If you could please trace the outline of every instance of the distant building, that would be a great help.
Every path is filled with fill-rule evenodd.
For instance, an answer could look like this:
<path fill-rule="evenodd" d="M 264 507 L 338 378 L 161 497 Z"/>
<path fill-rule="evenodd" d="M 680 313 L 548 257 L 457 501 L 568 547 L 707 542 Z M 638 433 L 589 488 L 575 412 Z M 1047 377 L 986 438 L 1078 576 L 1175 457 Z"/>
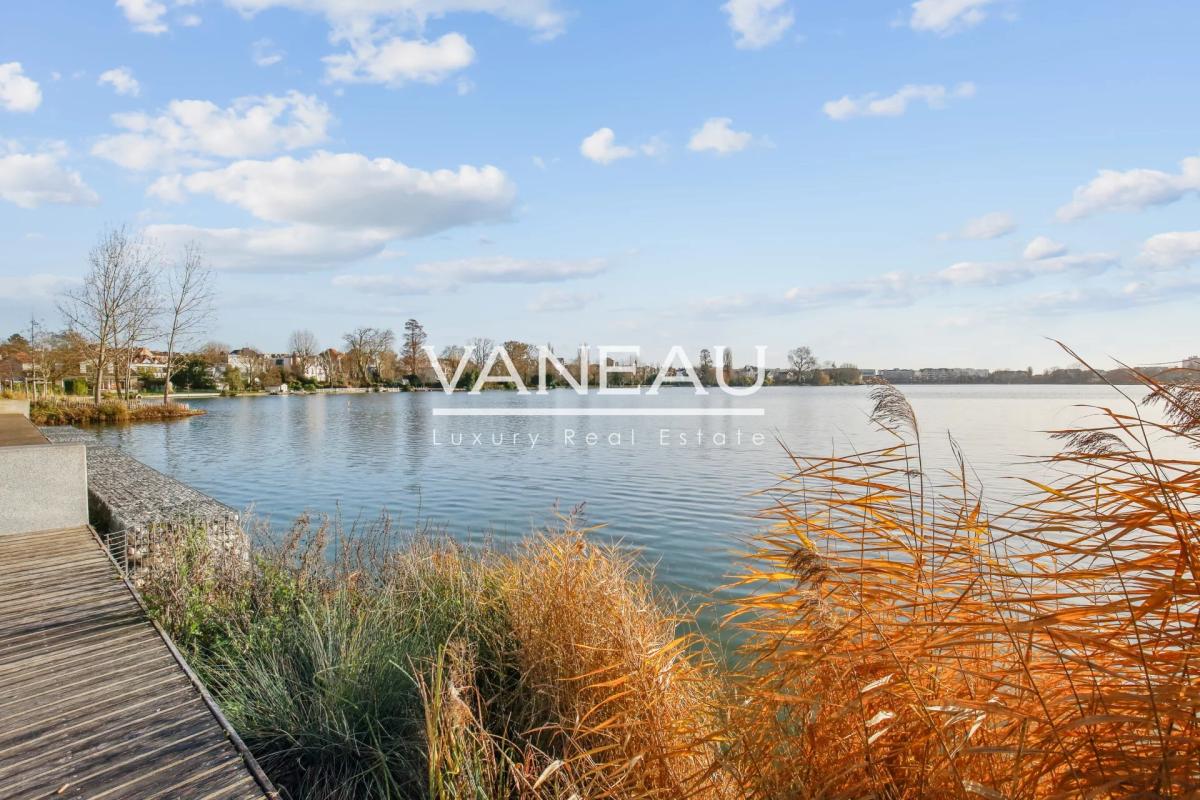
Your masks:
<path fill-rule="evenodd" d="M 133 353 L 131 366 L 134 374 L 139 376 L 146 375 L 158 380 L 165 380 L 167 371 L 167 353 L 152 351 L 146 348 L 140 348 Z"/>
<path fill-rule="evenodd" d="M 1183 360 L 1182 366 L 1184 369 L 1195 370 L 1200 370 L 1200 356 L 1193 355 Z"/>
<path fill-rule="evenodd" d="M 941 383 L 961 383 L 985 380 L 991 375 L 987 369 L 967 368 L 923 368 L 918 371 L 917 378 L 920 382 Z"/>
<path fill-rule="evenodd" d="M 255 360 L 261 357 L 259 353 L 251 348 L 241 348 L 230 351 L 226 356 L 226 366 L 232 369 L 236 369 L 247 374 L 252 371 Z"/>
<path fill-rule="evenodd" d="M 914 382 L 917 372 L 911 369 L 905 369 L 894 368 L 879 370 L 879 376 L 892 383 L 910 383 Z"/>

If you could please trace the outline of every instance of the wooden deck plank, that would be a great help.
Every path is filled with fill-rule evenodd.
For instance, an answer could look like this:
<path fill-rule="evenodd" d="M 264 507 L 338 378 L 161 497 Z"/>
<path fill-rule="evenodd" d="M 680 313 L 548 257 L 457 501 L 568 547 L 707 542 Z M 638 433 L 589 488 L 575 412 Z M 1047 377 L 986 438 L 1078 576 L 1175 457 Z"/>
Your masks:
<path fill-rule="evenodd" d="M 203 727 L 207 717 L 199 712 L 182 715 L 174 708 L 158 715 L 157 722 L 127 730 L 128 737 L 115 738 L 104 732 L 92 736 L 87 747 L 74 746 L 42 751 L 5 772 L 2 779 L 16 786 L 36 780 L 45 775 L 59 776 L 64 782 L 70 779 L 77 781 L 90 770 L 97 771 L 108 762 L 130 751 L 132 741 L 133 752 L 138 752 L 139 742 L 144 742 L 148 731 L 153 736 L 171 736 L 181 732 L 185 735 L 198 732 L 197 726 Z"/>
<path fill-rule="evenodd" d="M 26 680 L 14 681 L 12 685 L 0 691 L 0 716 L 4 716 L 11 704 L 18 702 L 23 698 L 36 698 L 46 694 L 71 691 L 77 686 L 95 683 L 95 667 L 93 662 L 79 664 L 48 675 L 32 676 Z M 152 655 L 148 659 L 143 652 L 127 652 L 106 657 L 106 664 L 112 671 L 123 672 L 140 664 L 145 664 L 146 668 L 153 669 L 162 664 L 175 664 L 174 659 L 167 654 Z"/>
<path fill-rule="evenodd" d="M 66 654 L 56 654 L 52 652 L 41 656 L 22 659 L 21 663 L 7 664 L 0 664 L 0 681 L 6 681 L 10 675 L 29 675 L 45 669 L 56 670 L 72 662 L 85 658 L 96 658 L 105 651 L 111 652 L 115 647 L 124 647 L 144 641 L 149 646 L 153 646 L 152 640 L 148 639 L 144 631 L 126 628 L 119 633 L 98 641 L 80 643 Z"/>
<path fill-rule="evenodd" d="M 99 543 L 86 528 L 0 536 L 0 797 L 173 798 L 262 798 L 275 796 L 260 771 L 235 745 L 238 737 L 229 733 L 186 668 L 152 624 Z"/>
<path fill-rule="evenodd" d="M 43 764 L 63 760 L 80 759 L 94 752 L 106 749 L 143 730 L 148 730 L 182 721 L 207 719 L 207 710 L 182 710 L 178 707 L 171 707 L 148 713 L 139 719 L 101 726 L 96 730 L 69 736 L 52 736 L 43 738 L 38 749 L 20 760 L 13 760 L 0 771 L 0 782 L 29 768 L 44 769 Z"/>

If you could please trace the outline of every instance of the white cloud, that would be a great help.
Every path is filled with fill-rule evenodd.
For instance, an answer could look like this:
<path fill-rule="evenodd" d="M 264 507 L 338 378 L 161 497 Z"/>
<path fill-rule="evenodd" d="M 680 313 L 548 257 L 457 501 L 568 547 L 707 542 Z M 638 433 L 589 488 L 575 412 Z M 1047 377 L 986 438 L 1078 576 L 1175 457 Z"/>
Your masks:
<path fill-rule="evenodd" d="M 656 157 L 664 155 L 670 147 L 662 136 L 655 135 L 639 146 L 639 151 L 644 155 L 650 157 Z"/>
<path fill-rule="evenodd" d="M 769 313 L 785 313 L 831 307 L 862 306 L 876 308 L 906 306 L 933 293 L 984 287 L 1006 286 L 1033 281 L 1049 276 L 1092 276 L 1104 273 L 1119 265 L 1116 255 L 1104 253 L 1090 253 L 1032 261 L 959 262 L 939 271 L 917 274 L 893 272 L 857 280 L 794 287 L 781 293 L 757 295 L 742 294 L 710 298 L 698 304 L 698 310 L 719 314 L 744 313 L 751 310 Z"/>
<path fill-rule="evenodd" d="M 50 204 L 69 205 L 96 205 L 100 198 L 83 180 L 78 172 L 64 168 L 60 162 L 65 149 L 58 147 L 46 152 L 32 153 L 21 152 L 13 145 L 0 142 L 0 198 L 27 210 Z"/>
<path fill-rule="evenodd" d="M 581 310 L 599 297 L 596 293 L 584 292 L 570 292 L 557 289 L 546 289 L 533 298 L 527 306 L 527 310 L 536 313 L 577 311 Z"/>
<path fill-rule="evenodd" d="M 406 274 L 387 273 L 383 274 L 337 276 L 332 281 L 334 285 L 365 292 L 402 295 L 454 291 L 465 285 L 480 284 L 528 284 L 553 283 L 594 277 L 608 270 L 608 263 L 602 259 L 572 260 L 540 259 L 522 259 L 504 256 L 461 259 L 422 263 Z"/>
<path fill-rule="evenodd" d="M 1059 209 L 1056 216 L 1063 221 L 1072 221 L 1105 211 L 1122 210 L 1141 210 L 1148 207 L 1176 202 L 1191 192 L 1200 191 L 1200 156 L 1183 159 L 1179 174 L 1147 169 L 1137 169 L 1125 171 L 1101 170 L 1091 182 L 1075 189 L 1072 201 Z"/>
<path fill-rule="evenodd" d="M 823 106 L 824 113 L 832 119 L 840 121 L 856 117 L 873 116 L 899 116 L 904 114 L 913 102 L 924 102 L 931 110 L 944 108 L 948 100 L 969 98 L 975 96 L 976 88 L 972 82 L 963 82 L 951 89 L 943 85 L 906 85 L 891 95 L 882 97 L 876 92 L 853 98 L 848 95 L 836 100 L 826 102 Z"/>
<path fill-rule="evenodd" d="M 573 260 L 519 259 L 500 256 L 435 262 L 419 266 L 416 270 L 447 278 L 456 283 L 535 283 L 554 282 L 593 277 L 607 270 L 608 264 L 602 259 Z"/>
<path fill-rule="evenodd" d="M 268 67 L 279 63 L 283 61 L 285 57 L 285 52 L 277 47 L 270 38 L 263 38 L 255 41 L 252 45 L 252 60 L 257 66 L 264 67 Z"/>
<path fill-rule="evenodd" d="M 174 100 L 157 117 L 138 112 L 113 115 L 113 123 L 127 132 L 100 138 L 91 150 L 93 154 L 134 170 L 169 169 L 184 166 L 208 166 L 211 158 L 242 158 L 313 146 L 326 140 L 332 115 L 327 106 L 316 97 L 293 91 L 284 96 L 246 97 L 223 109 L 211 102 L 199 100 Z"/>
<path fill-rule="evenodd" d="M 37 109 L 40 105 L 42 97 L 39 85 L 36 81 L 24 75 L 21 63 L 17 62 L 0 64 L 0 107 L 12 112 L 31 112 Z"/>
<path fill-rule="evenodd" d="M 752 143 L 753 137 L 750 133 L 736 131 L 731 128 L 732 119 L 727 117 L 707 119 L 700 129 L 695 131 L 688 144 L 688 149 L 696 152 L 709 151 L 714 152 L 720 155 L 725 155 L 743 150 Z"/>
<path fill-rule="evenodd" d="M 1158 234 L 1147 239 L 1143 245 L 1139 260 L 1148 266 L 1158 269 L 1174 269 L 1200 262 L 1200 231 L 1172 232 Z"/>
<path fill-rule="evenodd" d="M 912 14 L 910 18 L 910 26 L 913 30 L 933 32 L 943 35 L 949 35 L 977 25 L 986 18 L 986 8 L 993 4 L 996 0 L 919 0 L 912 5 Z"/>
<path fill-rule="evenodd" d="M 344 230 L 374 230 L 393 238 L 418 237 L 465 225 L 509 219 L 517 190 L 505 173 L 494 166 L 461 166 L 456 170 L 423 171 L 386 158 L 370 159 L 360 154 L 318 152 L 302 160 L 284 156 L 271 161 L 242 160 L 220 169 L 194 173 L 178 179 L 178 193 L 203 194 L 242 208 L 261 220 L 292 225 L 307 225 Z"/>
<path fill-rule="evenodd" d="M 554 38 L 565 29 L 566 16 L 557 6 L 559 0 L 225 0 L 225 4 L 248 16 L 270 9 L 281 8 L 325 16 L 330 26 L 330 41 L 336 44 L 345 43 L 347 50 L 324 57 L 327 81 L 339 83 L 374 83 L 395 87 L 411 83 L 440 83 L 475 62 L 475 51 L 461 33 L 451 32 L 431 40 L 423 35 L 428 21 L 457 13 L 487 14 L 532 29 L 541 40 Z M 474 85 L 461 79 L 456 85 L 459 94 L 466 94 Z"/>
<path fill-rule="evenodd" d="M 1007 235 L 1016 229 L 1017 224 L 1012 215 L 1006 212 L 992 212 L 967 221 L 957 233 L 941 233 L 938 238 L 944 240 L 960 239 L 979 240 L 988 240 L 997 238 Z"/>
<path fill-rule="evenodd" d="M 121 9 L 129 23 L 139 32 L 155 35 L 165 32 L 168 28 L 164 20 L 167 10 L 165 5 L 155 0 L 116 0 L 116 6 Z"/>
<path fill-rule="evenodd" d="M 193 14 L 188 14 L 180 19 L 180 24 L 185 27 L 199 27 L 202 23 L 202 19 L 199 15 Z"/>
<path fill-rule="evenodd" d="M 985 286 L 1001 286 L 1024 282 L 1048 275 L 1068 273 L 1096 275 L 1109 270 L 1119 262 L 1115 255 L 1103 253 L 1094 253 L 1075 256 L 1050 257 L 1035 261 L 1009 262 L 959 262 L 937 273 L 936 279 L 948 285 L 958 287 Z"/>
<path fill-rule="evenodd" d="M 371 231 L 340 231 L 314 226 L 300 225 L 271 228 L 203 228 L 190 225 L 162 224 L 147 226 L 145 234 L 170 250 L 194 241 L 203 248 L 206 258 L 216 269 L 249 272 L 306 272 L 328 269 L 382 253 L 390 237 L 386 233 Z"/>
<path fill-rule="evenodd" d="M 140 85 L 134 76 L 130 68 L 123 66 L 104 71 L 99 77 L 97 85 L 110 85 L 118 95 L 138 96 L 140 92 Z"/>
<path fill-rule="evenodd" d="M 729 17 L 729 25 L 735 35 L 735 45 L 742 49 L 761 49 L 780 40 L 794 22 L 794 17 L 787 5 L 787 0 L 729 0 L 721 7 Z"/>
<path fill-rule="evenodd" d="M 334 82 L 357 83 L 377 83 L 395 87 L 411 82 L 438 83 L 473 63 L 476 52 L 460 33 L 448 33 L 433 41 L 393 37 L 377 41 L 369 37 L 355 37 L 351 42 L 351 51 L 325 57 L 327 79 Z"/>
<path fill-rule="evenodd" d="M 580 145 L 580 151 L 582 155 L 592 161 L 605 165 L 637 155 L 635 148 L 615 144 L 615 132 L 610 128 L 604 127 L 585 138 Z"/>
<path fill-rule="evenodd" d="M 1040 260 L 1065 255 L 1069 249 L 1064 245 L 1041 234 L 1030 241 L 1023 252 L 1023 257 L 1028 260 Z"/>
<path fill-rule="evenodd" d="M 1155 281 L 1140 280 L 1128 282 L 1118 287 L 1075 287 L 1068 289 L 1043 293 L 1022 300 L 1019 308 L 1045 313 L 1060 314 L 1117 311 L 1127 311 L 1132 308 L 1189 300 L 1200 292 L 1200 281 L 1186 278 L 1181 280 Z"/>
<path fill-rule="evenodd" d="M 567 18 L 554 0 L 225 0 L 225 4 L 247 15 L 273 8 L 286 8 L 297 11 L 320 14 L 327 18 L 336 31 L 343 31 L 351 27 L 357 27 L 361 30 L 372 26 L 379 20 L 385 20 L 393 24 L 419 30 L 423 28 L 429 19 L 443 17 L 452 13 L 471 12 L 488 14 L 534 30 L 543 38 L 550 38 L 562 32 Z"/>

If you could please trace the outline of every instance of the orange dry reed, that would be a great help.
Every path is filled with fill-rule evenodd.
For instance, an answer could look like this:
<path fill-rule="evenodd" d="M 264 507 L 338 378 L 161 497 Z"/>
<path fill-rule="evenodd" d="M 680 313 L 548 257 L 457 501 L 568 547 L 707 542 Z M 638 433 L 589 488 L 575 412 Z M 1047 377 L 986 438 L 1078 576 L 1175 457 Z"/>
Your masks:
<path fill-rule="evenodd" d="M 940 486 L 923 470 L 917 421 L 901 394 L 889 385 L 875 389 L 876 421 L 897 436 L 892 447 L 839 458 L 794 458 L 797 473 L 769 492 L 771 530 L 762 536 L 739 585 L 750 593 L 729 614 L 743 635 L 743 700 L 730 713 L 730 730 L 737 734 L 729 759 L 749 798 L 1179 798 L 1200 796 L 1200 465 L 1190 454 L 1200 442 L 1200 384 L 1162 385 L 1146 377 L 1157 422 L 1144 417 L 1135 402 L 1127 413 L 1101 410 L 1105 422 L 1093 430 L 1062 432 L 1068 449 L 1051 461 L 1063 478 L 1050 485 L 1032 483 L 1033 498 L 993 518 L 988 515 L 963 471 Z M 1170 458 L 1160 448 L 1182 451 Z"/>
<path fill-rule="evenodd" d="M 677 620 L 663 613 L 664 599 L 631 557 L 614 547 L 597 544 L 569 528 L 567 533 L 534 537 L 510 561 L 504 590 L 526 706 L 523 716 L 539 730 L 544 749 L 562 754 L 564 771 L 583 798 L 702 798 L 709 800 L 741 797 L 730 777 L 717 769 L 719 716 L 724 699 L 716 673 L 695 649 L 691 635 L 677 636 Z"/>

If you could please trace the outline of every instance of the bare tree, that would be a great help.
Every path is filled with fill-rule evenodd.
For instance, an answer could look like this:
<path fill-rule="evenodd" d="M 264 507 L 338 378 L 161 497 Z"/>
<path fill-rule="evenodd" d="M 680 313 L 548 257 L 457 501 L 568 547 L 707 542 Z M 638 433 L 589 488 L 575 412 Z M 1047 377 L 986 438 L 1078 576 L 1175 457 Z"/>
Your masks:
<path fill-rule="evenodd" d="M 364 386 L 373 383 L 372 370 L 378 371 L 382 365 L 382 358 L 384 354 L 391 351 L 394 341 L 394 333 L 390 330 L 367 327 L 361 327 L 343 336 L 347 349 L 347 356 L 350 360 L 356 374 Z"/>
<path fill-rule="evenodd" d="M 711 385 L 714 379 L 714 366 L 711 352 L 707 349 L 700 350 L 699 365 L 699 376 L 701 383 Z"/>
<path fill-rule="evenodd" d="M 247 366 L 247 386 L 252 389 L 256 384 L 261 388 L 266 388 L 269 369 L 273 366 L 273 362 L 267 355 L 252 348 L 243 348 L 241 352 L 241 359 Z"/>
<path fill-rule="evenodd" d="M 289 348 L 295 362 L 298 366 L 296 372 L 300 378 L 306 378 L 309 367 L 313 364 L 318 352 L 318 346 L 316 338 L 312 331 L 305 329 L 293 331 L 289 339 Z"/>
<path fill-rule="evenodd" d="M 153 267 L 157 254 L 140 238 L 121 227 L 106 231 L 89 253 L 89 269 L 80 286 L 65 293 L 58 307 L 71 325 L 90 339 L 90 356 L 94 371 L 94 399 L 98 403 L 101 398 L 103 379 L 115 351 L 145 324 L 147 307 L 154 304 L 157 296 L 156 275 Z"/>
<path fill-rule="evenodd" d="M 152 281 L 140 295 L 138 301 L 131 304 L 118 329 L 118 352 L 123 360 L 125 398 L 129 399 L 132 390 L 133 364 L 136 353 L 160 333 L 160 317 L 163 309 L 161 296 L 156 275 L 152 275 Z"/>
<path fill-rule="evenodd" d="M 795 348 L 788 353 L 788 358 L 792 367 L 797 373 L 798 382 L 803 382 L 807 380 L 818 365 L 817 359 L 810 348 L 805 346 Z"/>
<path fill-rule="evenodd" d="M 495 345 L 493 340 L 483 337 L 476 337 L 468 341 L 467 350 L 472 362 L 477 369 L 481 369 L 483 365 L 487 360 Z"/>
<path fill-rule="evenodd" d="M 341 354 L 332 348 L 328 348 L 319 354 L 318 359 L 325 376 L 325 382 L 329 385 L 336 385 L 340 382 L 341 376 Z"/>
<path fill-rule="evenodd" d="M 48 346 L 46 332 L 41 322 L 31 315 L 30 320 L 28 346 L 28 353 L 31 369 L 27 382 L 30 386 L 32 400 L 37 398 L 39 381 L 47 381 L 46 372 L 46 366 Z"/>
<path fill-rule="evenodd" d="M 171 384 L 177 350 L 191 343 L 194 337 L 205 330 L 211 321 L 213 310 L 212 271 L 206 267 L 202 249 L 197 243 L 188 243 L 184 248 L 180 260 L 167 270 L 165 279 L 167 294 L 168 309 L 166 378 L 163 389 L 163 403 L 169 403 Z"/>

